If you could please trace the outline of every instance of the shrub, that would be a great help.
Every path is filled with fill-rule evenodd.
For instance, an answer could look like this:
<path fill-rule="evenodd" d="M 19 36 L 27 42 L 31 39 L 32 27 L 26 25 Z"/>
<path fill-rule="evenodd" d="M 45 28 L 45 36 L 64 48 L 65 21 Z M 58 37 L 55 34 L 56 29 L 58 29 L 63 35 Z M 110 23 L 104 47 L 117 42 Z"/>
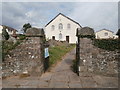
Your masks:
<path fill-rule="evenodd" d="M 73 71 L 73 72 L 77 73 L 78 68 L 77 64 L 77 60 L 73 60 L 73 65 L 71 67 Z"/>
<path fill-rule="evenodd" d="M 120 40 L 116 39 L 94 39 L 94 45 L 98 47 L 98 48 L 102 48 L 103 49 L 112 51 L 120 49 L 120 44 L 119 46 Z"/>
<path fill-rule="evenodd" d="M 19 35 L 18 38 L 19 36 L 19 40 L 23 40 L 27 38 L 26 37 L 25 35 Z"/>

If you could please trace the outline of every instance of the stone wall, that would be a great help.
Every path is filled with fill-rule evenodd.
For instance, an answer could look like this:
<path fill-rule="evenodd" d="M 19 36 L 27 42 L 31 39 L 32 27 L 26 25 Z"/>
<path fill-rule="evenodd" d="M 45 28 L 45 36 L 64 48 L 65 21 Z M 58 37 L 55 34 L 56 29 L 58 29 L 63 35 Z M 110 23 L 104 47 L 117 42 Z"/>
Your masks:
<path fill-rule="evenodd" d="M 117 76 L 118 72 L 118 52 L 116 51 L 109 51 L 101 49 L 96 47 L 92 44 L 94 42 L 90 39 L 84 38 L 81 38 L 80 41 L 80 66 L 81 72 L 91 72 L 95 74 L 100 74 L 104 75 Z"/>
<path fill-rule="evenodd" d="M 5 59 L 5 63 L 4 61 L 2 67 L 3 75 L 2 73 L 3 77 L 14 75 L 26 74 L 33 75 L 38 75 L 40 76 L 44 71 L 44 61 L 43 61 L 44 59 L 43 54 L 44 56 L 43 39 L 45 37 L 37 36 L 33 36 L 31 35 L 30 37 L 26 37 L 26 40 L 25 40 L 13 50 L 11 51 L 10 52 L 6 57 Z"/>

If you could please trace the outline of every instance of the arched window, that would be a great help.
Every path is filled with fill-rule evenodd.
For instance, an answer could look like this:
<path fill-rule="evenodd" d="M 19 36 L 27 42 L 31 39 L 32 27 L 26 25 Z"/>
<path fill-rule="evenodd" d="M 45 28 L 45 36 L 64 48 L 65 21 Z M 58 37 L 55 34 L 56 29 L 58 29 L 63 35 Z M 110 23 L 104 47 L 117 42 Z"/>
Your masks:
<path fill-rule="evenodd" d="M 51 30 L 54 30 L 55 28 L 55 26 L 53 24 L 51 27 Z"/>
<path fill-rule="evenodd" d="M 63 39 L 62 38 L 62 34 L 60 32 L 59 36 L 59 40 Z"/>
<path fill-rule="evenodd" d="M 71 27 L 71 25 L 69 24 L 67 24 L 67 29 L 70 29 Z"/>
<path fill-rule="evenodd" d="M 63 24 L 61 22 L 58 27 L 60 30 L 63 29 Z"/>

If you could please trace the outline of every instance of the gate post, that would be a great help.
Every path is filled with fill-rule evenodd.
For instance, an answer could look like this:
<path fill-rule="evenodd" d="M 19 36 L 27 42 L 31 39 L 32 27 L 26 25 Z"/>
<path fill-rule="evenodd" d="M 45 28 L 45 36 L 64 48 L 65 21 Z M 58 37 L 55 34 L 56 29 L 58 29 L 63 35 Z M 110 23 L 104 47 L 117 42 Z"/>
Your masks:
<path fill-rule="evenodd" d="M 28 40 L 30 40 L 30 43 L 32 47 L 33 51 L 33 56 L 35 56 L 31 58 L 34 58 L 31 60 L 35 60 L 32 62 L 36 64 L 30 68 L 33 69 L 29 72 L 33 75 L 40 75 L 45 71 L 44 66 L 44 60 L 45 62 L 44 57 L 44 49 L 45 37 L 44 30 L 43 29 L 33 28 L 29 28 L 28 30 L 27 28 L 26 34 L 25 34 Z"/>
<path fill-rule="evenodd" d="M 84 49 L 80 47 L 84 47 L 83 45 L 83 40 L 82 39 L 84 39 L 84 38 L 89 38 L 90 39 L 91 38 L 91 39 L 95 37 L 94 30 L 91 28 L 90 27 L 77 28 L 77 33 L 76 35 L 78 39 L 78 44 L 76 48 L 77 48 L 77 50 L 76 49 L 77 52 L 76 55 L 77 55 L 77 68 L 78 68 L 78 72 L 77 73 L 78 73 L 78 75 L 80 75 L 80 72 L 84 72 L 85 71 L 85 68 L 87 65 L 82 65 L 83 64 L 83 60 L 85 60 L 87 58 L 83 57 L 83 55 L 84 53 L 88 53 L 88 52 L 86 52 L 86 49 Z M 80 55 L 81 54 L 80 51 L 82 52 L 82 54 L 80 58 Z M 81 40 L 81 43 L 80 43 L 80 40 Z M 80 50 L 80 49 L 82 49 Z M 85 47 L 86 48 L 86 47 Z M 82 51 L 81 50 L 82 50 Z M 79 53 L 79 54 L 78 53 Z M 81 58 L 82 57 L 82 58 Z M 87 68 L 88 69 L 88 68 Z"/>
<path fill-rule="evenodd" d="M 49 53 L 48 49 L 49 45 L 48 43 L 44 43 L 44 73 L 49 67 Z"/>
<path fill-rule="evenodd" d="M 76 34 L 78 43 L 77 41 L 76 46 L 76 72 L 79 76 L 80 66 L 80 37 L 78 35 L 78 30 L 77 28 L 77 33 Z"/>

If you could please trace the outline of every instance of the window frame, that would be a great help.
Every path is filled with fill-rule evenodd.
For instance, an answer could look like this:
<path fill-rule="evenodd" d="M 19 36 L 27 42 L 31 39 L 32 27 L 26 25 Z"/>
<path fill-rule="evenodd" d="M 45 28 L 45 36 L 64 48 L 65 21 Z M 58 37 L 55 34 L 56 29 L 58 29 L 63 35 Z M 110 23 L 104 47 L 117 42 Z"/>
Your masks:
<path fill-rule="evenodd" d="M 106 32 L 105 31 L 104 36 L 108 36 L 108 32 Z"/>
<path fill-rule="evenodd" d="M 55 29 L 55 25 L 52 25 L 51 28 L 52 31 L 56 30 Z"/>
<path fill-rule="evenodd" d="M 64 29 L 63 28 L 63 24 L 61 23 L 59 23 L 58 28 L 60 30 Z"/>
<path fill-rule="evenodd" d="M 62 38 L 62 33 L 59 33 L 59 40 L 63 39 Z"/>
<path fill-rule="evenodd" d="M 67 25 L 67 29 L 71 29 L 71 24 L 69 22 Z"/>

